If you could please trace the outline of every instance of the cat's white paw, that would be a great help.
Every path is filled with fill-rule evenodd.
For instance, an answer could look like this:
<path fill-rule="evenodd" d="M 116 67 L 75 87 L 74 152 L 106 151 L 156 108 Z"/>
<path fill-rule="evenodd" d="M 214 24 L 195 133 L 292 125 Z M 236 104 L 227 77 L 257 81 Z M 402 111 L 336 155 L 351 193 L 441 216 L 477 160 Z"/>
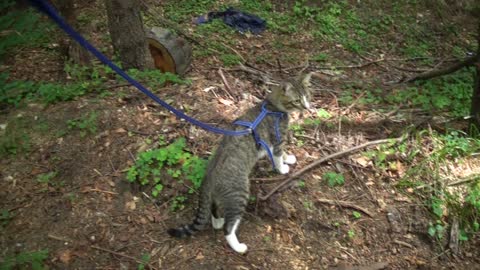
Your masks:
<path fill-rule="evenodd" d="M 240 243 L 234 247 L 232 247 L 236 252 L 240 253 L 244 254 L 243 253 L 247 252 L 248 248 L 247 245 L 243 243 Z"/>
<path fill-rule="evenodd" d="M 285 159 L 282 161 L 286 164 L 295 164 L 297 161 L 296 157 L 293 155 L 286 155 Z"/>
<path fill-rule="evenodd" d="M 222 229 L 224 224 L 224 218 L 214 218 L 212 215 L 212 224 L 213 228 L 219 230 L 217 229 Z"/>
<path fill-rule="evenodd" d="M 277 168 L 278 172 L 281 174 L 287 174 L 289 171 L 290 170 L 288 165 L 284 164 L 280 164 Z"/>
<path fill-rule="evenodd" d="M 242 243 L 239 242 L 237 237 L 235 233 L 239 221 L 237 221 L 233 227 L 232 232 L 228 235 L 226 235 L 226 239 L 230 247 L 235 251 L 239 253 L 244 253 L 247 251 L 247 247 L 246 244 Z"/>

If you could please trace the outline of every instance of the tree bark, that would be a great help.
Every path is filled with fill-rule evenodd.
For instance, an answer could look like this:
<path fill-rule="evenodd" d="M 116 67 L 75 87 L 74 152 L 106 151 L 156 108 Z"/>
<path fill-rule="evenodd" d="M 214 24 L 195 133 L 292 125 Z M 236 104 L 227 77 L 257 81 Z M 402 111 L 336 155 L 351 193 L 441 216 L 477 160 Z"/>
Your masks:
<path fill-rule="evenodd" d="M 109 29 L 115 53 L 119 55 L 123 68 L 126 69 L 135 68 L 140 69 L 153 68 L 153 61 L 150 54 L 146 40 L 140 10 L 140 6 L 137 2 L 137 0 L 105 0 L 105 5 L 106 5 Z"/>
<path fill-rule="evenodd" d="M 87 50 L 86 50 L 80 45 L 65 35 L 59 43 L 62 51 L 62 54 L 66 56 L 66 58 L 72 60 L 74 64 L 87 65 L 90 63 L 92 57 Z M 77 22 L 76 15 L 75 4 L 74 0 L 56 0 L 54 2 L 61 14 L 64 18 L 66 22 L 74 28 L 77 32 L 82 33 Z"/>
<path fill-rule="evenodd" d="M 471 104 L 470 117 L 471 115 L 470 124 L 471 124 L 470 131 L 474 134 L 480 134 L 480 57 L 477 57 L 476 61 L 474 64 L 476 70 L 475 75 L 475 82 L 472 97 Z M 477 36 L 477 56 L 480 56 L 480 23 L 479 21 Z M 477 13 L 480 14 L 480 12 Z"/>

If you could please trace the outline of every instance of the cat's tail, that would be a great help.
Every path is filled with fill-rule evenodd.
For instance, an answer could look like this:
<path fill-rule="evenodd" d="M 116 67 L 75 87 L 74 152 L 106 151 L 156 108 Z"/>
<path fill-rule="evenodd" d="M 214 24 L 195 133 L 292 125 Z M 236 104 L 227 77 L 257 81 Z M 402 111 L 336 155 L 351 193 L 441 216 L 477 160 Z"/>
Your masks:
<path fill-rule="evenodd" d="M 190 224 L 181 226 L 177 228 L 171 228 L 167 231 L 170 236 L 180 238 L 184 238 L 192 235 L 197 232 L 205 229 L 210 222 L 211 218 L 211 204 L 210 200 L 200 200 L 201 204 L 192 223 Z"/>

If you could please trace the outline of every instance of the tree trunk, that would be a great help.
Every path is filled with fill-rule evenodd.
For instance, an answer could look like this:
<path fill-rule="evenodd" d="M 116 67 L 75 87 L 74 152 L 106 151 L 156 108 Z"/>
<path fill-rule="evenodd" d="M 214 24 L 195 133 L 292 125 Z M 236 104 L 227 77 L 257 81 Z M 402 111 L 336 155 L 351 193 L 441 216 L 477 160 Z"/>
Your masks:
<path fill-rule="evenodd" d="M 115 53 L 120 56 L 120 60 L 124 69 L 136 68 L 138 69 L 153 68 L 153 61 L 149 52 L 140 12 L 140 6 L 136 0 L 105 0 L 106 5 L 109 29 Z"/>
<path fill-rule="evenodd" d="M 479 61 L 475 63 L 476 72 L 475 77 L 475 81 L 472 98 L 471 109 L 471 129 L 474 133 L 472 134 L 480 134 L 480 61 Z"/>
<path fill-rule="evenodd" d="M 471 117 L 471 122 L 470 120 L 471 126 L 470 131 L 476 131 L 472 134 L 479 134 L 480 130 L 480 21 L 478 25 L 477 38 L 477 59 L 474 65 L 476 70 L 475 75 L 475 81 L 474 86 L 471 103 L 471 109 L 470 113 Z M 477 12 L 480 16 L 480 6 Z"/>
<path fill-rule="evenodd" d="M 73 61 L 73 63 L 83 65 L 88 65 L 90 62 L 92 57 L 89 52 L 76 42 L 71 39 L 64 34 L 62 40 L 59 42 L 61 47 L 62 53 L 68 59 Z M 82 33 L 78 25 L 76 17 L 75 3 L 74 0 L 56 0 L 54 2 L 61 14 L 64 18 L 66 22 L 74 28 L 77 32 Z"/>

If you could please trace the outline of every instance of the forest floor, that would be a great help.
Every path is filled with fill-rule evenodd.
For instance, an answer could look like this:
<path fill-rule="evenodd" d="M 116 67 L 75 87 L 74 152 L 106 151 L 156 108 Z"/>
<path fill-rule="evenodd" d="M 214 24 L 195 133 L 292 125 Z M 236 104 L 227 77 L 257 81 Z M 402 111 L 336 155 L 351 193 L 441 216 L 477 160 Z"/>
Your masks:
<path fill-rule="evenodd" d="M 144 186 L 126 181 L 128 169 L 139 161 L 139 154 L 149 149 L 162 149 L 179 138 L 186 138 L 185 152 L 206 160 L 220 140 L 220 135 L 209 133 L 179 119 L 123 81 L 108 73 L 99 88 L 69 100 L 46 104 L 34 99 L 24 99 L 19 106 L 1 105 L 0 121 L 3 143 L 12 138 L 0 161 L 0 258 L 5 262 L 28 252 L 47 250 L 48 255 L 40 264 L 50 269 L 421 269 L 480 269 L 479 232 L 469 233 L 467 240 L 456 243 L 450 237 L 456 219 L 445 203 L 436 204 L 430 195 L 438 184 L 429 171 L 433 165 L 418 167 L 421 157 L 431 156 L 441 133 L 452 136 L 451 130 L 467 130 L 467 121 L 450 113 L 470 106 L 448 103 L 461 94 L 455 93 L 440 101 L 448 104 L 444 108 L 435 107 L 435 94 L 421 94 L 447 85 L 458 77 L 425 85 L 396 83 L 423 71 L 449 64 L 475 51 L 475 20 L 459 10 L 442 6 L 430 10 L 427 5 L 404 0 L 392 5 L 387 1 L 324 2 L 320 5 L 289 1 L 263 6 L 255 1 L 246 1 L 240 6 L 269 20 L 267 31 L 258 36 L 237 33 L 218 21 L 198 27 L 192 23 L 192 18 L 227 5 L 228 1 L 212 4 L 208 1 L 165 1 L 161 4 L 147 1 L 146 25 L 154 25 L 156 17 L 165 16 L 204 45 L 194 45 L 192 65 L 185 77 L 190 82 L 159 87 L 149 84 L 161 98 L 195 118 L 216 126 L 225 126 L 264 96 L 259 77 L 238 68 L 238 61 L 246 62 L 279 81 L 302 70 L 314 72 L 312 105 L 316 110 L 294 115 L 287 148 L 299 161 L 291 168 L 294 172 L 323 157 L 372 141 L 411 135 L 397 145 L 391 143 L 369 147 L 320 164 L 263 202 L 260 197 L 281 183 L 267 160 L 261 160 L 251 176 L 251 201 L 239 230 L 239 239 L 250 247 L 247 254 L 237 254 L 228 247 L 222 232 L 208 229 L 189 239 L 172 239 L 166 233 L 167 229 L 191 221 L 198 195 L 188 193 L 193 182 L 180 182 L 170 173 L 161 172 L 163 188 L 157 197 L 152 195 L 150 184 Z M 69 83 L 93 71 L 67 71 L 57 44 L 53 42 L 45 46 L 24 48 L 7 57 L 0 70 L 9 70 L 10 80 L 21 80 Z M 106 20 L 102 5 L 79 5 L 79 20 L 89 39 L 108 53 L 113 49 L 105 43 Z M 447 155 L 440 166 L 448 168 L 449 182 L 480 174 L 480 163 L 473 154 Z M 462 89 L 473 86 L 473 79 L 465 79 Z M 463 70 L 459 81 L 473 73 L 469 70 Z"/>

